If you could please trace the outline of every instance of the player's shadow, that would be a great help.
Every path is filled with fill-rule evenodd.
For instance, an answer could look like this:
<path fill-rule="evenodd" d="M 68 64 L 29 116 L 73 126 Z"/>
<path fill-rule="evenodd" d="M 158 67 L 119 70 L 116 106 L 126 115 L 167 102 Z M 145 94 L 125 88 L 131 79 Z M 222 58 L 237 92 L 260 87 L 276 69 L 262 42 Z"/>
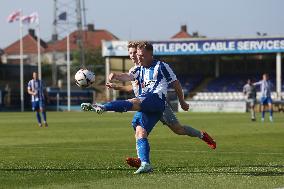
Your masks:
<path fill-rule="evenodd" d="M 127 168 L 0 168 L 0 172 L 3 171 L 10 172 L 8 171 L 23 172 L 28 172 L 45 171 L 64 172 L 75 171 L 132 171 L 135 169 Z"/>
<path fill-rule="evenodd" d="M 154 168 L 154 174 L 156 173 L 161 174 L 159 173 L 174 174 L 200 174 L 217 175 L 221 174 L 232 175 L 257 176 L 284 176 L 284 165 L 252 165 L 232 166 L 226 165 L 224 166 L 198 166 L 176 167 L 164 167 L 160 168 L 158 167 Z M 108 167 L 106 168 L 0 168 L 0 172 L 39 172 L 37 171 L 44 172 L 61 172 L 94 171 L 101 171 L 106 172 L 111 171 L 115 171 L 122 172 L 120 171 L 131 172 L 136 169 L 125 167 Z"/>

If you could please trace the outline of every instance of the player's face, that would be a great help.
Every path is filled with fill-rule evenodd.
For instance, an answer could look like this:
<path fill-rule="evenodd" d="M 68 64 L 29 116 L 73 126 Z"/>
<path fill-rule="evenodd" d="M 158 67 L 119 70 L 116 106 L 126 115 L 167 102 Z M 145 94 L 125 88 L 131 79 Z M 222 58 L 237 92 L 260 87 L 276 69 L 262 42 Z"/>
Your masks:
<path fill-rule="evenodd" d="M 135 48 L 131 47 L 128 49 L 130 60 L 131 58 L 132 62 L 136 64 L 137 62 L 138 64 L 137 53 L 137 49 Z"/>
<path fill-rule="evenodd" d="M 268 80 L 268 75 L 267 74 L 263 74 L 263 80 Z"/>
<path fill-rule="evenodd" d="M 35 79 L 36 81 L 37 77 L 37 73 L 35 72 L 33 72 L 33 79 Z"/>
<path fill-rule="evenodd" d="M 138 48 L 137 51 L 137 56 L 139 64 L 141 64 L 143 66 L 147 66 L 151 65 L 152 61 L 153 61 L 153 57 L 151 52 L 146 50 L 147 49 L 142 49 Z"/>

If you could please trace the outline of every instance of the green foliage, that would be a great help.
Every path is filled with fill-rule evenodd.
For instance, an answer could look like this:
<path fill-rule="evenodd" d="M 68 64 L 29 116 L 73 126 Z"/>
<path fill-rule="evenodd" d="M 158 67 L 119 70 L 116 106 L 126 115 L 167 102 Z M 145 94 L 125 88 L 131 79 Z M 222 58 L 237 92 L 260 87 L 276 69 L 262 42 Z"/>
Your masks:
<path fill-rule="evenodd" d="M 91 70 L 97 74 L 95 75 L 104 75 L 105 73 L 105 61 L 103 57 L 102 58 L 102 53 L 100 48 L 96 48 L 98 49 L 85 49 L 85 66 L 86 68 Z M 71 68 L 73 74 L 80 68 L 82 67 L 80 50 L 79 52 L 77 49 L 76 51 L 72 52 L 72 59 L 73 57 Z"/>

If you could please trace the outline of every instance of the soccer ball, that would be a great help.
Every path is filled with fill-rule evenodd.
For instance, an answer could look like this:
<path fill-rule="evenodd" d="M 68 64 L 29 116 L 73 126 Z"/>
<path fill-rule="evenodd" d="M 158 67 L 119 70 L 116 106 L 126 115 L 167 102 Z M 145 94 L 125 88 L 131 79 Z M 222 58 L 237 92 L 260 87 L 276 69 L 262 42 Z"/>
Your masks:
<path fill-rule="evenodd" d="M 95 74 L 92 72 L 86 69 L 80 69 L 80 71 L 79 69 L 75 75 L 75 81 L 76 85 L 82 88 L 86 88 L 91 86 L 94 83 L 95 79 Z"/>

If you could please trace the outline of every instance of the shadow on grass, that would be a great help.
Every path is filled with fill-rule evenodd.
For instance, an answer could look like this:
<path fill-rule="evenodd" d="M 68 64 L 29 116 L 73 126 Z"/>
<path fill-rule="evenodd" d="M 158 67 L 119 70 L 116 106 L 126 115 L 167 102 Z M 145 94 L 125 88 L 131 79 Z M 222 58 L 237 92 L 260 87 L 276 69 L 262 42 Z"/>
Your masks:
<path fill-rule="evenodd" d="M 218 165 L 216 166 L 198 166 L 176 167 L 170 167 L 154 168 L 154 173 L 187 174 L 197 174 L 218 175 L 222 174 L 231 175 L 255 176 L 284 176 L 284 165 L 252 165 L 232 166 L 226 165 L 222 166 Z M 36 171 L 45 172 L 66 172 L 89 171 L 97 171 L 95 172 L 103 171 L 101 172 L 110 171 L 120 172 L 125 171 L 127 172 L 135 170 L 133 168 L 121 167 L 108 167 L 106 168 L 0 168 L 0 172 L 38 172 Z"/>
<path fill-rule="evenodd" d="M 220 166 L 222 165 L 219 165 L 215 166 L 198 166 L 178 167 L 159 168 L 159 169 L 155 170 L 159 172 L 174 173 L 203 174 L 216 175 L 221 174 L 234 175 L 255 176 L 284 176 L 284 165 L 243 165 L 239 166 L 231 165 L 233 166 L 228 165 Z"/>
<path fill-rule="evenodd" d="M 10 172 L 8 171 L 14 172 L 12 171 L 19 172 L 38 171 L 49 171 L 60 172 L 77 171 L 131 171 L 134 169 L 128 168 L 0 168 L 0 172 L 3 171 Z"/>

